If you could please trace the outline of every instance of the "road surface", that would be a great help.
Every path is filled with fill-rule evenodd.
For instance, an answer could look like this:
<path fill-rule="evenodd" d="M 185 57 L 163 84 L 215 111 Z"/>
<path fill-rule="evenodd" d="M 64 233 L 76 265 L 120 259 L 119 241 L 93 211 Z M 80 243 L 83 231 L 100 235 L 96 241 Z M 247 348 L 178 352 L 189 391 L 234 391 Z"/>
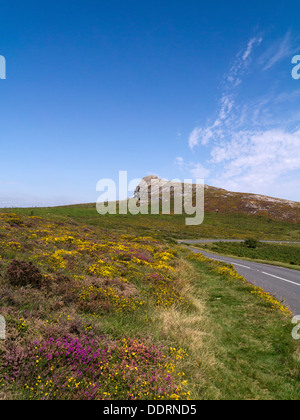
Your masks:
<path fill-rule="evenodd" d="M 219 256 L 194 248 L 190 248 L 193 252 L 202 254 L 207 257 L 234 265 L 237 272 L 245 278 L 250 283 L 261 288 L 274 296 L 286 306 L 290 308 L 294 315 L 300 315 L 300 271 L 280 267 L 271 265 L 241 260 L 231 257 Z"/>

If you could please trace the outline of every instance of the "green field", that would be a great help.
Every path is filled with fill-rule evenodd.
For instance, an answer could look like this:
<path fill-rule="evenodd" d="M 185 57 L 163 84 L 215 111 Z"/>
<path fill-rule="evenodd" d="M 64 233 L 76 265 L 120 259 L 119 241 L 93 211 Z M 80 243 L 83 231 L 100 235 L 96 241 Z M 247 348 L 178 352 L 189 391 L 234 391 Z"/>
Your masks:
<path fill-rule="evenodd" d="M 133 217 L 130 215 L 109 215 L 101 216 L 97 213 L 95 204 L 84 204 L 80 205 L 47 208 L 19 209 L 5 209 L 5 211 L 17 212 L 19 214 L 31 215 L 47 217 L 50 216 L 59 219 L 70 218 L 75 221 L 96 226 L 100 226 L 104 229 L 114 230 L 136 234 L 147 235 L 168 239 L 196 239 L 205 238 L 228 239 L 234 238 L 239 239 L 244 239 L 250 237 L 256 237 L 262 240 L 286 240 L 297 241 L 300 237 L 300 224 L 272 220 L 266 217 L 262 216 L 247 215 L 242 213 L 232 213 L 217 214 L 214 212 L 205 212 L 205 217 L 203 225 L 188 227 L 185 223 L 185 215 L 137 215 Z"/>
<path fill-rule="evenodd" d="M 221 242 L 214 242 L 216 243 L 204 244 L 200 247 L 205 250 L 215 252 L 220 254 L 234 256 L 249 259 L 262 261 L 283 263 L 296 268 L 300 268 L 300 245 L 276 244 L 268 244 L 259 242 L 257 248 L 253 249 L 246 246 L 243 242 L 239 243 Z"/>
<path fill-rule="evenodd" d="M 276 234 L 291 238 L 295 233 L 295 226 L 273 221 L 274 233 L 267 220 L 256 218 L 254 223 L 245 216 L 221 216 L 208 214 L 204 225 L 187 233 L 182 216 L 99 216 L 92 205 L 53 208 L 0 210 L 0 315 L 5 317 L 7 324 L 7 340 L 0 340 L 0 399 L 52 400 L 73 399 L 77 400 L 110 399 L 180 400 L 195 399 L 300 399 L 300 343 L 292 339 L 291 313 L 282 304 L 262 290 L 248 284 L 232 267 L 205 258 L 177 245 L 173 240 L 185 234 L 196 238 L 202 228 L 209 237 L 220 232 L 220 236 L 234 235 L 230 222 L 242 237 L 243 223 L 247 232 L 266 229 L 265 236 L 277 239 Z"/>

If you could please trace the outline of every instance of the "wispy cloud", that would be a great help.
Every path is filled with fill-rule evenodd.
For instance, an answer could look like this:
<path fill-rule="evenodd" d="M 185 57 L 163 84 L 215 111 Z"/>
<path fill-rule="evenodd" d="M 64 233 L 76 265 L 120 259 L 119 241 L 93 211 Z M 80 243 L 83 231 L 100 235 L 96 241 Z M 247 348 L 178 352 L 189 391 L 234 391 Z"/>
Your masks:
<path fill-rule="evenodd" d="M 247 48 L 242 57 L 242 58 L 244 62 L 248 59 L 251 54 L 255 44 L 258 43 L 260 44 L 262 42 L 262 38 L 258 39 L 256 38 L 252 38 L 249 42 L 247 46 Z"/>
<path fill-rule="evenodd" d="M 261 91 L 255 89 L 254 95 L 246 84 L 247 95 L 241 98 L 241 94 L 246 78 L 250 74 L 254 64 L 257 71 L 257 78 L 285 58 L 290 58 L 295 51 L 295 42 L 293 45 L 291 32 L 289 31 L 280 39 L 265 45 L 261 36 L 252 37 L 245 46 L 237 55 L 229 70 L 225 75 L 216 115 L 208 125 L 195 127 L 189 137 L 189 148 L 195 153 L 196 148 L 200 146 L 205 147 L 211 157 L 204 162 L 199 163 L 199 171 L 205 173 L 204 178 L 209 177 L 210 183 L 216 186 L 239 191 L 257 192 L 262 194 L 275 193 L 279 196 L 285 196 L 285 192 L 294 190 L 293 199 L 300 189 L 300 130 L 299 126 L 300 114 L 299 98 L 300 94 L 300 89 L 286 90 L 286 84 L 276 80 L 274 74 L 268 87 L 264 85 Z M 197 162 L 187 162 L 183 160 L 177 162 L 181 169 L 190 172 L 193 168 L 197 168 Z M 266 49 L 261 53 L 262 44 Z"/>
<path fill-rule="evenodd" d="M 291 57 L 293 53 L 298 50 L 294 43 L 291 36 L 291 32 L 289 30 L 283 38 L 277 40 L 271 43 L 269 47 L 260 58 L 260 62 L 262 66 L 264 71 L 269 70 L 276 64 L 287 57 Z"/>
<path fill-rule="evenodd" d="M 262 36 L 257 36 L 250 39 L 248 43 L 246 48 L 244 48 L 237 54 L 231 67 L 228 73 L 224 75 L 224 79 L 228 82 L 227 86 L 225 83 L 225 89 L 230 89 L 234 88 L 238 86 L 242 83 L 242 77 L 248 69 L 250 65 L 253 51 L 254 51 L 254 48 L 260 46 L 263 41 Z"/>
<path fill-rule="evenodd" d="M 192 149 L 198 145 L 201 138 L 202 130 L 202 128 L 198 127 L 196 127 L 192 132 L 189 137 L 189 147 Z"/>
<path fill-rule="evenodd" d="M 224 130 L 231 123 L 230 118 L 235 105 L 235 90 L 242 82 L 242 78 L 249 67 L 251 56 L 255 47 L 260 45 L 263 40 L 261 36 L 257 37 L 251 38 L 246 47 L 237 54 L 229 72 L 224 75 L 223 92 L 219 104 L 219 109 L 217 117 L 211 124 L 205 127 L 196 127 L 190 134 L 188 143 L 191 150 L 200 144 L 207 145 L 212 140 L 219 138 L 219 139 L 224 137 Z"/>
<path fill-rule="evenodd" d="M 245 132 L 239 132 L 234 135 L 229 142 L 222 146 L 214 147 L 212 151 L 212 162 L 218 164 L 223 163 L 223 170 L 215 175 L 213 179 L 214 185 L 230 189 L 234 189 L 240 191 L 249 191 L 261 193 L 265 193 L 268 187 L 271 192 L 279 181 L 287 175 L 300 170 L 300 130 L 292 132 L 287 132 L 281 129 L 273 130 Z M 297 175 L 293 181 L 294 183 L 297 179 Z"/>
<path fill-rule="evenodd" d="M 201 163 L 189 162 L 185 162 L 185 160 L 181 157 L 177 157 L 175 161 L 175 164 L 185 173 L 189 173 L 193 178 L 194 179 L 203 179 L 207 178 L 210 174 L 210 170 L 204 167 Z"/>

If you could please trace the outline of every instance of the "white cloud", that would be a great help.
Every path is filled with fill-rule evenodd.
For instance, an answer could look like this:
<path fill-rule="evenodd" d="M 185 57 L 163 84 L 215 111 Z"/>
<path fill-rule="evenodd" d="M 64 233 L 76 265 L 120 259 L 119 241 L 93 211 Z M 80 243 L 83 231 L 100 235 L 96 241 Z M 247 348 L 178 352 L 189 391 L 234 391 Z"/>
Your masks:
<path fill-rule="evenodd" d="M 229 72 L 224 77 L 225 83 L 223 92 L 220 101 L 218 114 L 214 122 L 206 127 L 196 127 L 190 134 L 188 143 L 191 150 L 200 144 L 207 145 L 210 141 L 224 138 L 224 132 L 232 122 L 232 114 L 236 105 L 235 98 L 234 89 L 238 87 L 242 82 L 241 78 L 249 66 L 250 58 L 251 55 L 255 46 L 262 43 L 262 37 L 255 37 L 250 40 L 247 45 L 247 48 L 239 53 L 236 57 L 234 62 Z"/>
<path fill-rule="evenodd" d="M 293 43 L 290 30 L 288 31 L 283 38 L 280 39 L 273 42 L 265 52 L 260 58 L 260 63 L 263 67 L 264 71 L 268 70 L 276 64 L 282 60 L 288 57 L 292 57 L 293 53 L 297 51 L 297 47 Z"/>
<path fill-rule="evenodd" d="M 175 163 L 180 166 L 182 166 L 184 163 L 184 159 L 182 157 L 178 157 L 175 159 Z"/>
<path fill-rule="evenodd" d="M 224 82 L 216 115 L 208 125 L 196 127 L 192 132 L 189 139 L 189 146 L 192 151 L 199 145 L 206 146 L 211 157 L 206 161 L 185 163 L 183 159 L 177 162 L 182 170 L 208 178 L 209 184 L 235 191 L 253 192 L 268 195 L 272 195 L 299 201 L 300 181 L 300 131 L 299 127 L 300 113 L 299 103 L 300 90 L 295 88 L 291 91 L 286 91 L 286 85 L 272 77 L 269 87 L 264 84 L 260 95 L 257 95 L 257 85 L 253 90 L 254 95 L 247 85 L 245 90 L 235 88 L 243 82 L 246 74 L 250 72 L 250 64 L 253 60 L 254 49 L 262 44 L 262 37 L 256 37 L 250 39 L 245 48 L 241 50 L 229 71 L 224 77 Z M 292 51 L 291 35 L 289 31 L 282 39 L 270 45 L 265 52 L 256 63 L 260 66 L 260 70 L 265 70 L 273 66 Z M 246 99 L 241 100 L 242 95 L 246 93 Z"/>
<path fill-rule="evenodd" d="M 229 86 L 224 87 L 230 89 L 238 87 L 242 82 L 241 78 L 248 69 L 251 61 L 251 56 L 255 46 L 260 46 L 263 41 L 263 37 L 255 37 L 250 39 L 247 45 L 246 49 L 244 49 L 237 54 L 233 64 L 232 65 L 229 72 L 224 76 L 225 82 L 229 82 Z"/>
<path fill-rule="evenodd" d="M 220 120 L 225 120 L 230 114 L 232 110 L 234 105 L 234 101 L 232 95 L 223 95 L 221 99 L 221 108 L 219 113 L 219 117 L 215 122 L 213 126 L 213 128 L 220 125 Z"/>
<path fill-rule="evenodd" d="M 198 145 L 199 143 L 202 131 L 202 129 L 198 127 L 196 127 L 192 132 L 189 137 L 189 147 L 192 149 Z"/>
<path fill-rule="evenodd" d="M 263 40 L 261 36 L 260 38 L 252 38 L 249 42 L 247 48 L 242 57 L 243 61 L 245 61 L 249 58 L 251 54 L 255 44 L 257 43 L 259 45 L 261 44 Z"/>
<path fill-rule="evenodd" d="M 292 132 L 287 132 L 281 129 L 263 131 L 235 133 L 231 139 L 226 144 L 213 147 L 212 152 L 212 162 L 216 164 L 223 163 L 222 171 L 213 179 L 214 185 L 220 185 L 225 188 L 248 191 L 253 191 L 266 194 L 270 190 L 277 190 L 282 178 L 293 172 L 300 170 L 300 130 Z M 300 186 L 298 180 L 298 190 Z"/>
<path fill-rule="evenodd" d="M 222 125 L 226 124 L 226 120 L 230 117 L 231 112 L 235 104 L 234 100 L 232 95 L 226 95 L 224 94 L 221 99 L 220 104 L 220 108 L 219 113 L 217 117 L 213 123 L 209 126 L 205 128 L 197 127 L 193 130 L 189 137 L 189 146 L 192 151 L 200 142 L 202 145 L 206 145 L 212 140 L 223 137 L 223 132 Z"/>
<path fill-rule="evenodd" d="M 210 174 L 210 170 L 204 167 L 201 163 L 189 162 L 185 162 L 183 158 L 178 156 L 175 160 L 175 162 L 184 173 L 187 173 L 193 177 L 193 179 L 203 179 L 207 178 Z"/>
<path fill-rule="evenodd" d="M 208 178 L 210 174 L 210 170 L 204 167 L 202 164 L 198 163 L 190 163 L 190 174 L 192 175 L 193 179 L 203 179 Z"/>

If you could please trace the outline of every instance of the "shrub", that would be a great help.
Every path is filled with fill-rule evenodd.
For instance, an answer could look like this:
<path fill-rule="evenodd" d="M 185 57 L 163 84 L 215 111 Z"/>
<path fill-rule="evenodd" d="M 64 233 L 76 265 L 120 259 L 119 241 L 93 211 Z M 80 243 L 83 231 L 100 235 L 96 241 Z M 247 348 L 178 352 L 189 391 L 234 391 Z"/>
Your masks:
<path fill-rule="evenodd" d="M 25 286 L 30 285 L 37 288 L 41 288 L 44 278 L 38 267 L 34 266 L 32 262 L 19 261 L 15 259 L 9 265 L 6 272 L 6 276 L 10 283 L 14 286 L 24 287 Z"/>
<path fill-rule="evenodd" d="M 244 241 L 244 245 L 248 248 L 252 249 L 256 249 L 258 247 L 259 243 L 259 241 L 253 238 L 249 238 Z"/>

